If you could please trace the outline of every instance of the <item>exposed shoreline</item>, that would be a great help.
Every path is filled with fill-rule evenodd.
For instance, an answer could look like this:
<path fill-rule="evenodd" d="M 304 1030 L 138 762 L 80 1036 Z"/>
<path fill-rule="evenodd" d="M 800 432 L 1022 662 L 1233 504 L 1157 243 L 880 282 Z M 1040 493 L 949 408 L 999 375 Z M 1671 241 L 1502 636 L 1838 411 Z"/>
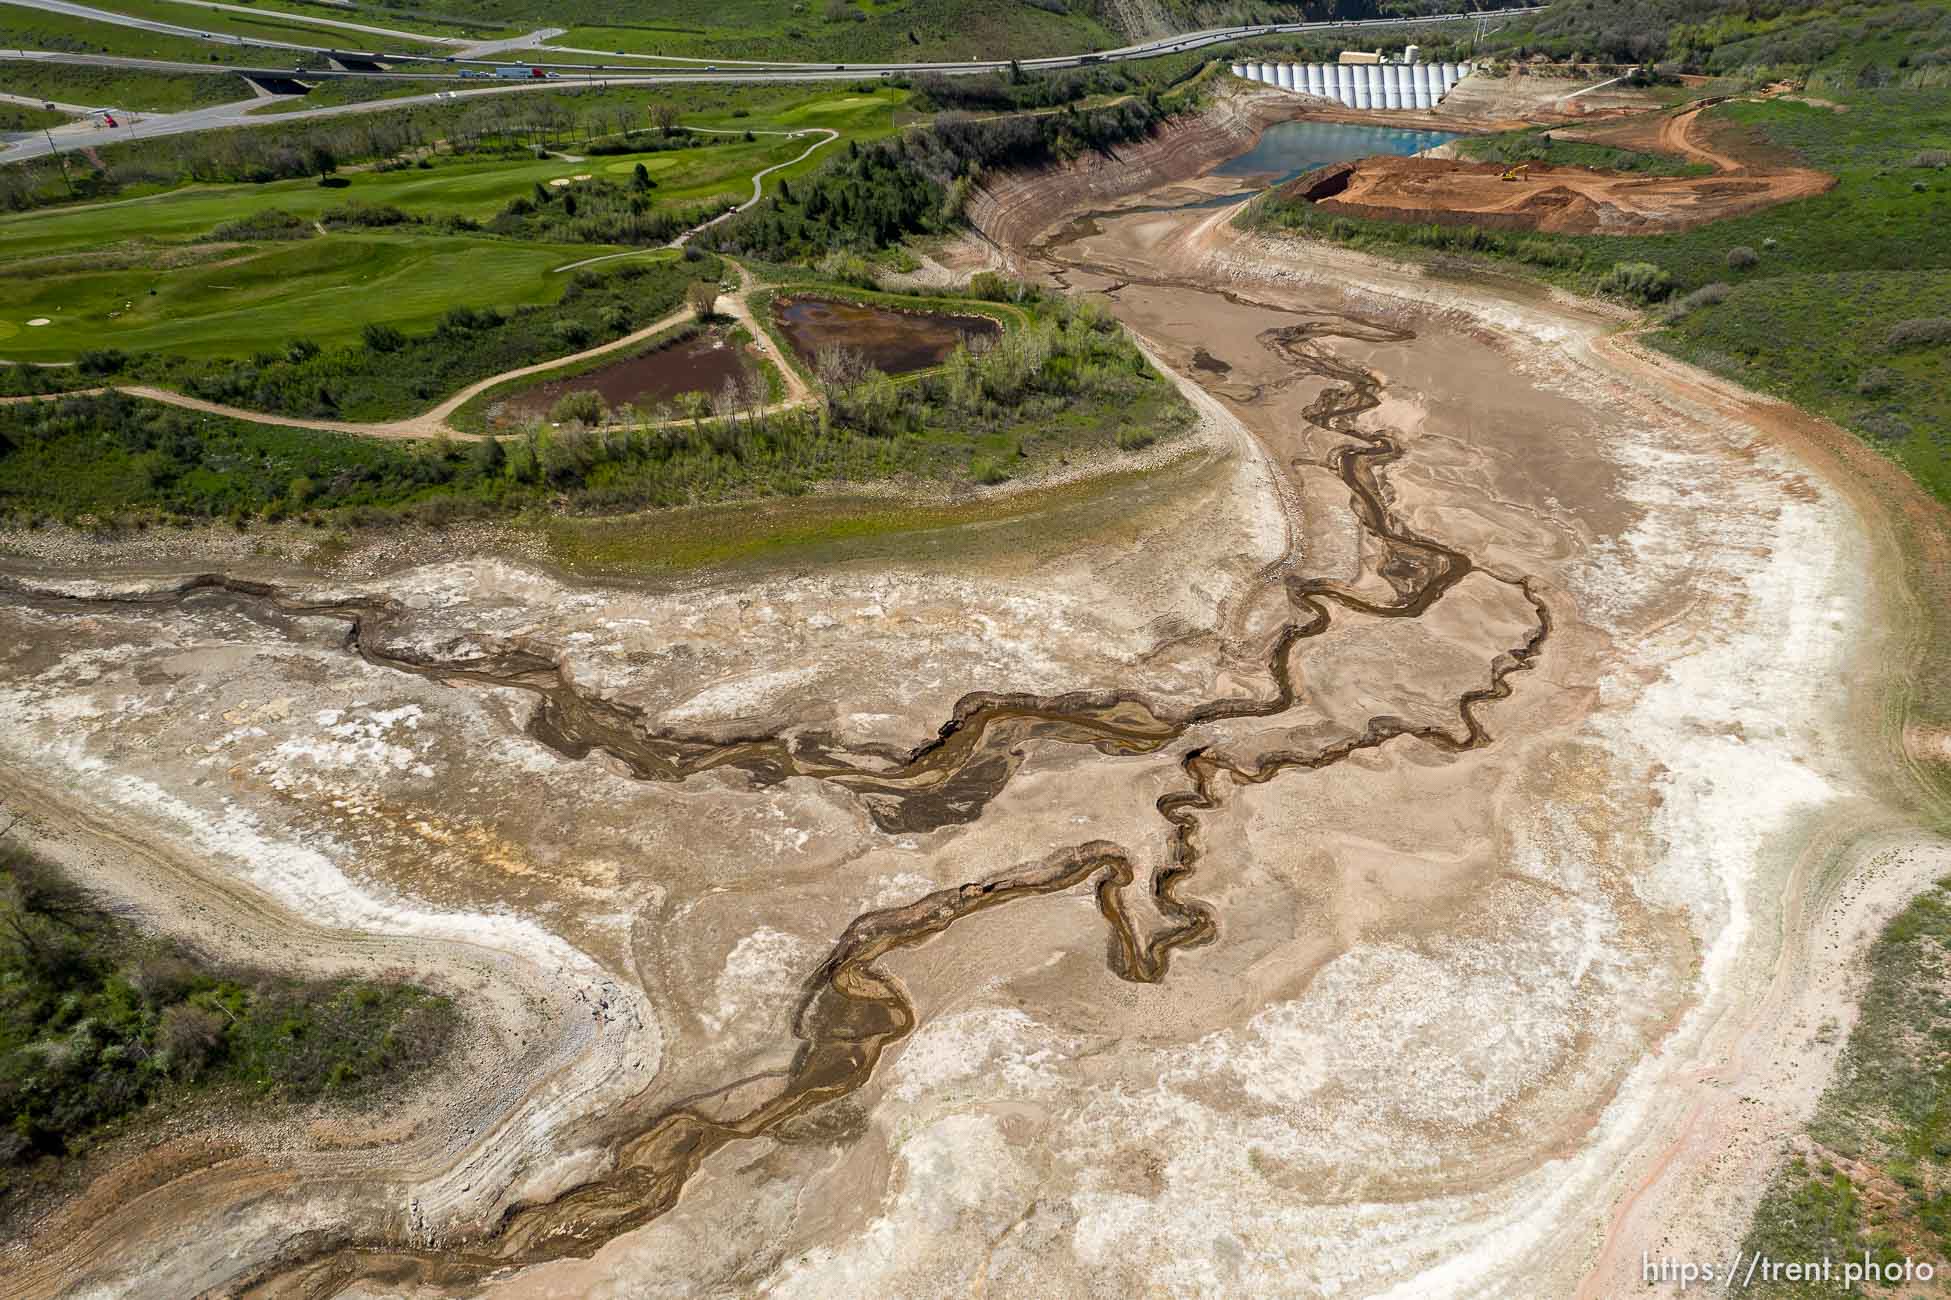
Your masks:
<path fill-rule="evenodd" d="M 1040 243 L 1073 212 L 1108 207 L 1118 180 L 1082 167 L 996 187 L 980 219 L 1020 263 L 1102 291 L 1199 410 L 1208 471 L 1074 557 L 907 558 L 883 571 L 721 578 L 682 596 L 580 583 L 480 558 L 404 568 L 402 645 L 514 645 L 662 726 L 840 736 L 897 753 L 973 684 L 1037 692 L 1113 683 L 1170 702 L 1257 696 L 1287 574 L 1333 580 L 1377 603 L 1392 591 L 1342 480 L 1320 474 L 1336 381 L 1283 369 L 1282 322 L 1395 321 L 1321 343 L 1328 371 L 1379 375 L 1374 420 L 1403 442 L 1373 507 L 1471 557 L 1487 577 L 1416 620 L 1351 624 L 1298 657 L 1302 718 L 1225 718 L 1151 758 L 1037 744 L 979 822 L 898 837 L 875 831 L 856 803 L 805 784 L 707 776 L 694 791 L 635 790 L 601 755 L 572 770 L 526 736 L 513 696 L 354 670 L 320 629 L 215 602 L 146 625 L 105 612 L 66 642 L 25 621 L 7 671 L 12 779 L 42 809 L 119 803 L 81 834 L 151 866 L 123 882 L 161 918 L 271 932 L 316 963 L 388 945 L 456 987 L 479 978 L 487 1043 L 522 1035 L 543 1001 L 574 1017 L 575 983 L 539 970 L 550 958 L 612 989 L 656 1041 L 606 1056 L 585 1040 L 525 1047 L 519 1095 L 472 1107 L 519 1141 L 456 1129 L 335 1166 L 362 1191 L 300 1196 L 305 1158 L 271 1160 L 200 1200 L 276 1192 L 246 1234 L 178 1241 L 188 1216 L 101 1216 L 91 1189 L 42 1231 L 73 1240 L 0 1285 L 6 1296 L 61 1291 L 95 1259 L 200 1288 L 266 1268 L 303 1223 L 423 1254 L 606 1171 L 610 1143 L 674 1101 L 738 1079 L 714 1104 L 730 1116 L 787 1067 L 782 1005 L 848 923 L 1089 839 L 1158 865 L 1157 806 L 1196 754 L 1298 754 L 1378 716 L 1442 721 L 1454 695 L 1502 680 L 1526 608 L 1497 583 L 1534 583 L 1554 640 L 1486 711 L 1491 742 L 1456 762 L 1410 743 L 1281 785 L 1218 775 L 1201 834 L 1223 850 L 1198 882 L 1223 938 L 1143 993 L 1105 980 L 1086 900 L 1028 899 L 886 961 L 922 1023 L 859 1090 L 860 1118 L 701 1167 L 668 1215 L 491 1286 L 493 1294 L 586 1294 L 655 1272 L 706 1291 L 728 1271 L 776 1292 L 959 1285 L 978 1256 L 1001 1293 L 1084 1284 L 1254 1288 L 1265 1272 L 1346 1294 L 1616 1294 L 1641 1252 L 1723 1258 L 1841 1050 L 1809 1041 L 1820 1020 L 1849 1016 L 1856 969 L 1882 922 L 1951 863 L 1925 832 L 1943 767 L 1894 703 L 1943 658 L 1915 576 L 1946 573 L 1943 510 L 1841 429 L 1635 348 L 1610 310 L 1552 295 L 1474 291 L 1348 251 L 1240 235 L 1227 214 L 1126 213 Z M 1187 181 L 1255 122 L 1255 108 L 1122 170 L 1146 189 Z M 158 758 L 215 729 L 176 701 L 175 679 L 237 715 L 192 782 Z M 316 935 L 255 903 L 254 891 L 338 922 Z M 343 760 L 323 737 L 364 708 L 368 728 Z M 315 840 L 329 849 L 300 876 L 270 868 Z M 545 1098 L 548 1075 L 572 1059 L 580 1096 Z M 727 1215 L 769 1247 L 752 1260 L 724 1231 Z M 497 874 L 450 874 L 489 845 Z M 1284 1128 L 1320 1108 L 1333 1129 Z"/>

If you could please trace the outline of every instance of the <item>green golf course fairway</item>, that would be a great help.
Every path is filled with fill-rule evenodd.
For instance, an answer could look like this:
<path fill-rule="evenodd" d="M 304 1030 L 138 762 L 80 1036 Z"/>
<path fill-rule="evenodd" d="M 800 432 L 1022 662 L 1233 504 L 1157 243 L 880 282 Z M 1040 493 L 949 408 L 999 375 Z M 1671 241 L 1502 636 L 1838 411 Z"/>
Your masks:
<path fill-rule="evenodd" d="M 327 347 L 355 340 L 368 322 L 418 330 L 455 306 L 510 308 L 557 301 L 569 278 L 552 269 L 619 250 L 619 245 L 535 243 L 488 234 L 411 225 L 345 229 L 292 241 L 226 242 L 217 229 L 275 208 L 313 223 L 347 204 L 386 206 L 420 218 L 460 217 L 486 223 L 512 201 L 557 181 L 588 177 L 626 185 L 640 162 L 657 184 L 647 195 L 654 208 L 687 210 L 714 200 L 745 202 L 755 173 L 800 158 L 819 136 L 704 134 L 702 147 L 580 158 L 476 159 L 438 154 L 431 168 L 344 172 L 330 188 L 306 178 L 259 184 L 190 185 L 134 199 L 0 216 L 0 359 L 67 362 L 86 349 L 115 348 L 208 357 L 245 356 L 305 337 Z M 903 91 L 822 94 L 760 114 L 703 113 L 689 120 L 732 131 L 794 131 L 823 125 L 862 139 L 888 133 Z M 844 145 L 835 143 L 766 182 L 815 170 Z M 51 323 L 31 328 L 24 323 L 41 316 Z"/>
<path fill-rule="evenodd" d="M 84 349 L 108 347 L 210 356 L 245 355 L 302 336 L 326 345 L 356 339 L 366 322 L 421 327 L 456 305 L 508 307 L 556 301 L 569 279 L 551 268 L 618 249 L 604 244 L 540 244 L 415 227 L 337 232 L 307 239 L 212 246 L 212 232 L 221 225 L 274 207 L 311 220 L 350 202 L 391 205 L 419 216 L 492 217 L 506 202 L 554 179 L 609 172 L 624 180 L 640 160 L 659 180 L 659 203 L 691 203 L 719 194 L 743 201 L 756 170 L 798 155 L 807 141 L 765 137 L 699 149 L 571 162 L 559 160 L 444 164 L 430 171 L 355 174 L 345 188 L 322 188 L 307 179 L 258 185 L 195 186 L 134 201 L 0 218 L 0 322 L 17 327 L 44 315 L 52 323 L 8 336 L 4 356 L 24 361 L 68 360 Z"/>
<path fill-rule="evenodd" d="M 521 244 L 476 237 L 366 232 L 248 247 L 241 255 L 163 272 L 138 269 L 42 278 L 29 276 L 0 278 L 0 316 L 10 325 L 45 316 L 51 324 L 21 331 L 6 341 L 6 352 L 21 360 L 65 360 L 86 349 L 111 347 L 199 356 L 243 356 L 304 336 L 326 346 L 356 341 L 364 324 L 378 321 L 404 329 L 425 327 L 455 305 L 510 307 L 556 301 L 570 280 L 551 269 L 589 254 L 591 246 Z"/>

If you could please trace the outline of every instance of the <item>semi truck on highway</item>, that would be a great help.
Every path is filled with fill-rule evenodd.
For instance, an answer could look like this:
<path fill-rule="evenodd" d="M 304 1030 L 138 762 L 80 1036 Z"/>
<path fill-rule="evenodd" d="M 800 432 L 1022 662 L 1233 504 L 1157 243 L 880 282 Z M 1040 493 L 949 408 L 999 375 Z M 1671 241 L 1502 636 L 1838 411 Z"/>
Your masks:
<path fill-rule="evenodd" d="M 494 69 L 494 76 L 501 79 L 519 79 L 523 80 L 540 79 L 554 79 L 556 74 L 548 73 L 538 67 L 502 66 Z"/>

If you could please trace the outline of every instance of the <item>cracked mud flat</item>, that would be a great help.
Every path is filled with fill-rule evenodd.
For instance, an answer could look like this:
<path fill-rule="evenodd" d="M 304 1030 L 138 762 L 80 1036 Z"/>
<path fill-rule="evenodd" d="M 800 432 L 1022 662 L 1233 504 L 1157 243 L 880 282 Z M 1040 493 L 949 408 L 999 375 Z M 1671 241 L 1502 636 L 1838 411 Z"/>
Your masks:
<path fill-rule="evenodd" d="M 1878 710 L 1906 637 L 1871 508 L 1755 427 L 1671 391 L 1591 345 L 1605 323 L 1537 300 L 1500 299 L 1230 233 L 1223 214 L 1139 212 L 1080 222 L 1020 259 L 1078 289 L 1100 289 L 1168 367 L 1201 381 L 1202 453 L 1132 492 L 1090 544 L 1056 555 L 1004 539 L 903 565 L 719 577 L 674 589 L 580 587 L 491 559 L 429 566 L 357 583 L 228 569 L 222 581 L 16 573 L 0 609 L 0 763 L 59 854 L 136 908 L 215 947 L 327 968 L 406 969 L 460 997 L 476 1036 L 443 1077 L 383 1121 L 196 1135 L 108 1172 L 7 1257 L 4 1294 L 529 1295 L 1227 1293 L 1330 1295 L 1620 1294 L 1642 1246 L 1711 1251 L 1739 1234 L 1772 1148 L 1819 1092 L 1827 1061 L 1806 1043 L 1846 994 L 1843 959 L 1876 917 L 1951 863 L 1908 830 Z"/>

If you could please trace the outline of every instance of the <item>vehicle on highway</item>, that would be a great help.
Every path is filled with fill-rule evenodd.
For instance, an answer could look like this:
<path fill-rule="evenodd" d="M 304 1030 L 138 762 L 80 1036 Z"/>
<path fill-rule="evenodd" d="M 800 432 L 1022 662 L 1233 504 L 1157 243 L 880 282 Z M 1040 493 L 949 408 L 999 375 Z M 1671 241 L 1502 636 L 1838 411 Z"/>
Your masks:
<path fill-rule="evenodd" d="M 520 79 L 524 80 L 547 79 L 555 74 L 546 74 L 540 67 L 515 66 L 495 67 L 494 76 L 501 79 Z"/>

